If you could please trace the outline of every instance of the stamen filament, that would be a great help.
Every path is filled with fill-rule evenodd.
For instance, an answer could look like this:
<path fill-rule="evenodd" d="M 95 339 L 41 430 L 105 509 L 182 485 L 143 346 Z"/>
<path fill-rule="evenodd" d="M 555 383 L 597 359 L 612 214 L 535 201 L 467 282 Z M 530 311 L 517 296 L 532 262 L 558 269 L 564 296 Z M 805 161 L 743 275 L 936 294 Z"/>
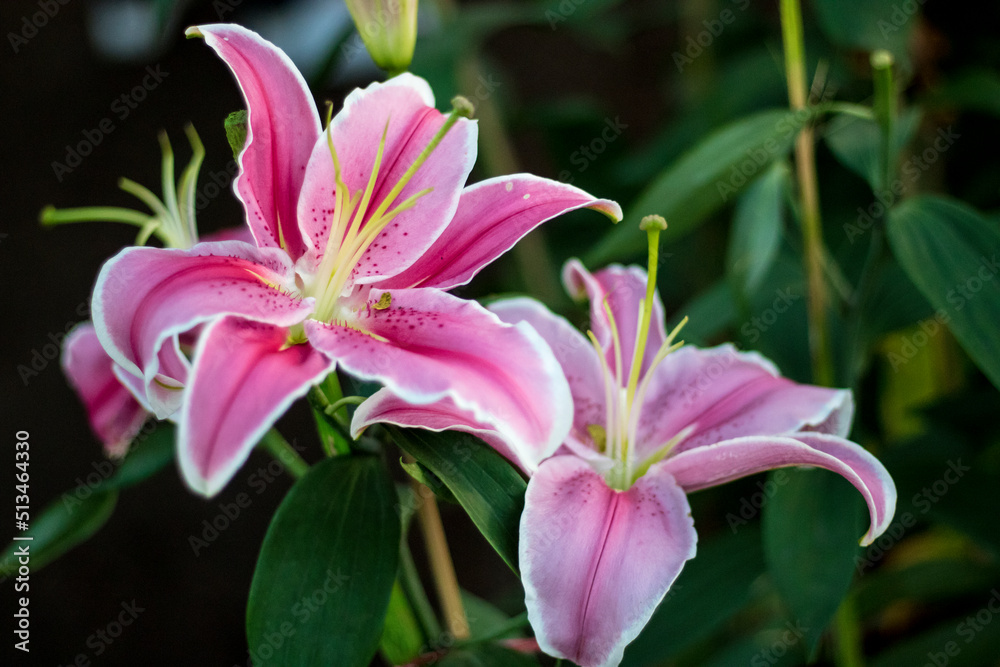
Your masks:
<path fill-rule="evenodd" d="M 382 217 L 418 170 L 440 143 L 451 128 L 457 123 L 460 118 L 465 117 L 468 111 L 460 101 L 472 108 L 468 101 L 457 97 L 453 102 L 454 108 L 442 126 L 388 194 L 373 214 L 374 220 Z"/>
<path fill-rule="evenodd" d="M 609 438 L 613 440 L 615 435 L 613 427 L 613 414 L 614 412 L 612 382 L 614 378 L 611 372 L 601 346 L 593 332 L 588 330 L 587 335 L 591 342 L 597 354 L 601 367 L 605 391 L 606 418 L 605 431 L 605 440 L 604 447 L 605 453 L 613 458 L 615 456 L 614 447 L 614 442 L 610 442 L 612 452 L 608 453 L 609 445 Z"/>
<path fill-rule="evenodd" d="M 163 195 L 163 203 L 171 215 L 163 220 L 163 224 L 168 224 L 170 220 L 180 222 L 180 213 L 178 207 L 174 181 L 174 156 L 168 136 L 165 131 L 161 130 L 158 135 L 162 156 L 161 164 L 162 168 L 161 176 Z M 173 231 L 183 235 L 185 230 L 178 229 Z"/>
<path fill-rule="evenodd" d="M 350 245 L 361 232 L 367 210 L 374 192 L 374 188 L 383 158 L 386 139 L 389 123 L 389 118 L 387 120 L 377 151 L 371 174 L 359 206 L 351 221 L 343 245 Z M 377 218 L 373 217 L 372 222 L 376 222 Z"/>

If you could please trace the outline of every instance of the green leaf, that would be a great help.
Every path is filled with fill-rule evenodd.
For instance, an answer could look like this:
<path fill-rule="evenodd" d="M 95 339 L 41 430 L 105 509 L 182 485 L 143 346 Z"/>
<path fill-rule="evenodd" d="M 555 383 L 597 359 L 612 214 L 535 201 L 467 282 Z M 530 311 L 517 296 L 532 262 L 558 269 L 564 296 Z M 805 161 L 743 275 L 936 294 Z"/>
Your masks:
<path fill-rule="evenodd" d="M 934 310 L 905 274 L 897 262 L 889 260 L 881 267 L 873 280 L 872 288 L 861 305 L 863 339 L 868 343 L 873 343 L 886 334 L 903 329 L 932 316 Z"/>
<path fill-rule="evenodd" d="M 828 124 L 822 138 L 840 163 L 868 182 L 874 191 L 879 187 L 880 171 L 881 130 L 875 121 L 847 114 L 840 114 Z M 892 148 L 895 157 L 911 141 L 922 117 L 922 111 L 918 108 L 914 107 L 901 114 L 893 125 L 893 139 Z M 881 194 L 889 204 L 902 192 L 903 183 L 896 178 L 898 192 Z"/>
<path fill-rule="evenodd" d="M 926 99 L 926 103 L 931 106 L 948 109 L 963 109 L 1000 116 L 1000 76 L 995 70 L 982 67 L 973 67 L 962 71 L 949 80 L 935 86 Z"/>
<path fill-rule="evenodd" d="M 380 650 L 388 662 L 393 665 L 399 665 L 410 661 L 420 653 L 426 642 L 418 620 L 401 586 L 397 580 L 393 585 L 386 614 L 386 618 L 380 641 Z"/>
<path fill-rule="evenodd" d="M 980 667 L 984 665 L 995 665 L 997 657 L 1000 653 L 1000 625 L 993 610 L 1000 601 L 1000 595 L 995 587 L 991 590 L 982 590 L 978 598 L 978 606 L 968 607 L 966 613 L 942 623 L 916 636 L 897 643 L 868 662 L 871 667 L 895 667 L 901 665 L 946 665 L 950 667 Z M 986 618 L 987 613 L 992 622 L 977 621 L 977 617 Z"/>
<path fill-rule="evenodd" d="M 891 51 L 898 61 L 906 57 L 906 44 L 910 30 L 916 22 L 914 18 L 920 3 L 901 3 L 896 0 L 816 0 L 814 4 L 817 12 L 820 26 L 828 38 L 837 45 L 851 49 L 873 50 L 881 48 Z"/>
<path fill-rule="evenodd" d="M 674 316 L 670 321 L 667 330 L 672 330 L 684 316 L 689 317 L 689 322 L 682 330 L 680 338 L 690 344 L 704 346 L 735 323 L 737 314 L 731 286 L 726 280 L 720 280 L 691 299 L 683 306 L 678 308 Z"/>
<path fill-rule="evenodd" d="M 997 567 L 968 559 L 948 558 L 950 559 L 916 563 L 902 569 L 885 568 L 874 571 L 860 579 L 854 595 L 859 616 L 863 620 L 871 619 L 891 605 L 904 600 L 907 604 L 944 605 L 950 600 L 960 599 L 989 589 L 998 579 Z"/>
<path fill-rule="evenodd" d="M 746 605 L 751 596 L 753 584 L 765 570 L 759 529 L 754 525 L 737 526 L 736 532 L 726 533 L 699 545 L 697 557 L 688 562 L 647 625 L 639 636 L 626 650 L 623 665 L 627 667 L 654 664 L 676 654 L 709 635 Z"/>
<path fill-rule="evenodd" d="M 638 228 L 638 222 L 644 215 L 659 214 L 667 220 L 669 227 L 661 236 L 664 241 L 676 239 L 692 231 L 714 212 L 733 199 L 750 182 L 763 173 L 770 164 L 788 153 L 800 128 L 811 116 L 810 112 L 797 113 L 776 109 L 765 111 L 740 119 L 713 132 L 662 172 L 626 210 L 626 218 L 583 259 L 586 266 L 597 266 L 638 254 L 645 248 L 646 237 Z"/>
<path fill-rule="evenodd" d="M 141 433 L 132 443 L 128 453 L 115 474 L 108 479 L 99 487 L 102 491 L 127 488 L 144 481 L 166 467 L 175 459 L 175 427 L 171 424 L 161 421 L 152 432 L 147 435 Z"/>
<path fill-rule="evenodd" d="M 456 503 L 457 501 L 452 493 L 436 475 L 418 461 L 412 463 L 408 463 L 400 459 L 400 465 L 413 479 L 427 487 L 441 500 L 451 503 Z"/>
<path fill-rule="evenodd" d="M 246 110 L 239 110 L 230 113 L 224 121 L 224 125 L 228 143 L 229 143 L 234 159 L 237 159 L 245 146 L 248 127 L 248 114 Z"/>
<path fill-rule="evenodd" d="M 888 235 L 894 254 L 910 278 L 938 311 L 939 318 L 947 324 L 964 349 L 995 386 L 1000 388 L 1000 325 L 1000 280 L 997 275 L 1000 270 L 1000 227 L 986 220 L 974 209 L 960 202 L 932 195 L 925 195 L 904 202 L 890 213 Z"/>
<path fill-rule="evenodd" d="M 839 476 L 823 470 L 794 469 L 781 471 L 788 478 L 764 507 L 762 513 L 765 558 L 776 587 L 786 602 L 791 619 L 805 630 L 806 653 L 812 653 L 848 590 L 855 572 L 859 538 L 864 532 L 861 496 L 848 482 Z"/>
<path fill-rule="evenodd" d="M 777 256 L 782 235 L 784 203 L 789 184 L 790 170 L 786 161 L 782 160 L 776 162 L 758 179 L 749 186 L 738 201 L 729 242 L 727 265 L 730 277 L 744 294 L 753 293 L 760 285 L 765 275 Z"/>
<path fill-rule="evenodd" d="M 526 483 L 514 467 L 492 448 L 471 435 L 454 431 L 434 432 L 421 429 L 404 429 L 389 425 L 388 430 L 396 443 L 437 476 L 449 489 L 480 531 L 512 570 L 517 571 L 517 547 L 520 517 L 523 509 Z"/>
<path fill-rule="evenodd" d="M 120 490 L 143 481 L 165 467 L 173 460 L 175 430 L 172 425 L 160 422 L 149 434 L 144 430 L 133 442 L 128 454 L 115 471 L 113 461 L 106 460 L 94 464 L 95 473 L 104 479 L 89 483 L 92 472 L 75 488 L 65 492 L 32 520 L 30 530 L 24 534 L 35 538 L 31 541 L 14 541 L 0 555 L 0 575 L 6 575 L 17 570 L 15 551 L 25 544 L 31 544 L 31 569 L 37 571 L 93 536 L 109 519 L 115 507 Z"/>
<path fill-rule="evenodd" d="M 317 464 L 293 486 L 275 513 L 263 543 L 252 582 L 247 611 L 247 635 L 254 664 L 366 666 L 377 648 L 397 568 L 399 555 L 400 521 L 393 508 L 398 496 L 380 460 L 374 456 L 354 455 L 332 458 Z"/>
<path fill-rule="evenodd" d="M 504 632 L 510 624 L 510 619 L 508 615 L 485 600 L 462 589 L 461 597 L 469 627 L 470 636 L 473 641 L 483 637 L 492 637 L 499 632 L 506 636 L 512 636 L 517 633 L 513 630 Z"/>
<path fill-rule="evenodd" d="M 37 571 L 92 536 L 107 522 L 114 510 L 118 496 L 116 491 L 95 491 L 88 488 L 90 493 L 81 499 L 68 494 L 53 502 L 31 521 L 30 528 L 22 536 L 34 538 L 29 541 L 18 540 L 11 543 L 0 556 L 0 576 L 12 576 L 19 568 L 17 550 L 27 545 L 30 550 L 30 564 L 32 571 Z"/>

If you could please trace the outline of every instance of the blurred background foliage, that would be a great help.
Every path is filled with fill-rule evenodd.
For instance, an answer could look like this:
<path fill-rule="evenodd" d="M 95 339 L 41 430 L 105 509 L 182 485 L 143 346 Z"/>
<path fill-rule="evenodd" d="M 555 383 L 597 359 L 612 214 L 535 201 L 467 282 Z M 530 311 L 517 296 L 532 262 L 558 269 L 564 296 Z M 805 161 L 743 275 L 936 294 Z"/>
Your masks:
<path fill-rule="evenodd" d="M 475 298 L 510 292 L 532 293 L 583 326 L 586 314 L 565 297 L 557 275 L 567 257 L 581 257 L 594 270 L 609 262 L 642 262 L 645 241 L 636 224 L 643 215 L 660 212 L 668 221 L 658 285 L 673 323 L 687 314 L 686 340 L 703 346 L 727 341 L 764 354 L 795 380 L 812 382 L 799 191 L 792 146 L 803 122 L 814 128 L 834 384 L 856 390 L 857 416 L 852 437 L 883 459 L 900 489 L 896 520 L 885 535 L 865 550 L 855 545 L 864 528 L 858 494 L 829 472 L 778 471 L 695 494 L 691 499 L 700 550 L 626 656 L 625 665 L 997 665 L 1000 652 L 1000 588 L 1000 426 L 1000 264 L 1000 53 L 998 5 L 908 0 L 811 0 L 803 8 L 809 112 L 789 115 L 778 2 L 756 0 L 447 2 L 423 1 L 413 71 L 429 79 L 441 105 L 460 92 L 476 104 L 481 148 L 473 180 L 521 170 L 559 179 L 622 203 L 627 219 L 614 228 L 599 216 L 577 212 L 545 226 L 460 292 Z M 57 333 L 79 319 L 101 261 L 132 241 L 127 230 L 91 225 L 43 232 L 35 222 L 41 205 L 131 204 L 113 185 L 121 175 L 149 185 L 158 182 L 157 130 L 179 138 L 183 123 L 192 120 L 207 144 L 198 211 L 203 232 L 239 224 L 241 212 L 228 192 L 232 164 L 221 121 L 242 103 L 224 68 L 207 49 L 182 39 L 185 25 L 222 20 L 243 23 L 284 48 L 308 77 L 318 100 L 340 101 L 349 89 L 378 77 L 340 1 L 267 2 L 251 0 L 104 1 L 62 5 L 39 26 L 37 2 L 3 2 L 4 171 L 2 245 L 8 337 L 4 394 L 12 429 L 29 428 L 37 445 L 32 502 L 55 500 L 101 460 L 82 411 L 52 361 L 27 378 L 17 371 Z M 187 537 L 249 483 L 244 476 L 268 460 L 257 455 L 217 502 L 194 499 L 170 471 L 139 487 L 110 483 L 92 503 L 92 527 L 104 532 L 32 579 L 38 656 L 63 665 L 80 653 L 113 664 L 247 664 L 243 617 L 253 561 L 269 519 L 290 481 L 280 477 L 211 548 L 193 556 Z M 523 609 L 519 584 L 457 506 L 444 508 L 460 581 L 468 587 L 476 618 L 499 626 Z M 133 597 L 149 610 L 121 639 L 97 652 L 89 637 Z M 893 55 L 891 124 L 881 123 L 869 56 L 879 48 Z M 66 174 L 54 167 L 105 117 L 115 126 Z M 300 405 L 282 421 L 282 430 L 319 458 L 307 414 Z M 150 67 L 168 74 L 139 101 L 132 92 Z M 516 664 L 505 659 L 455 653 L 446 664 Z M 113 102 L 124 94 L 133 99 L 124 118 Z"/>

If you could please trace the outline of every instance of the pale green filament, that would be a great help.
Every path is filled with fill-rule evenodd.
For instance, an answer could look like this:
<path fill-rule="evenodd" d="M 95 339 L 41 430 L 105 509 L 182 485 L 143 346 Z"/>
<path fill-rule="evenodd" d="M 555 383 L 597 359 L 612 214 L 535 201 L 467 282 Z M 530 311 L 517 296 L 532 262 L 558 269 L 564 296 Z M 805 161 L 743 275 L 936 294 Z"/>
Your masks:
<path fill-rule="evenodd" d="M 151 209 L 152 215 L 118 207 L 84 207 L 59 209 L 49 206 L 42 210 L 39 221 L 46 226 L 68 223 L 102 221 L 123 223 L 141 227 L 136 239 L 136 245 L 144 245 L 151 235 L 156 235 L 167 248 L 189 248 L 198 242 L 195 205 L 197 179 L 205 154 L 204 147 L 195 129 L 189 124 L 184 128 L 192 149 L 192 156 L 178 182 L 174 184 L 174 155 L 167 135 L 161 131 L 159 138 L 162 156 L 161 162 L 162 170 L 161 181 L 163 193 L 162 200 L 147 188 L 127 178 L 119 179 L 119 187 L 139 199 Z"/>
<path fill-rule="evenodd" d="M 620 491 L 626 490 L 654 464 L 666 457 L 677 445 L 688 437 L 693 427 L 685 428 L 637 465 L 632 460 L 640 422 L 640 414 L 655 371 L 669 354 L 683 346 L 683 342 L 673 342 L 687 321 L 686 317 L 669 333 L 644 373 L 642 368 L 655 301 L 659 233 L 667 225 L 658 215 L 644 218 L 641 227 L 647 232 L 649 241 L 648 274 L 645 298 L 640 301 L 637 317 L 638 325 L 628 377 L 624 378 L 624 372 L 621 340 L 616 320 L 607 298 L 602 305 L 608 320 L 615 367 L 613 372 L 609 366 L 607 358 L 593 331 L 586 332 L 599 358 L 605 385 L 605 426 L 589 425 L 588 430 L 597 449 L 615 461 L 615 465 L 606 475 L 609 486 Z"/>
<path fill-rule="evenodd" d="M 459 99 L 453 102 L 455 108 L 435 135 L 372 213 L 368 213 L 382 164 L 389 124 L 387 120 L 378 148 L 367 185 L 362 192 L 351 193 L 343 179 L 339 160 L 333 141 L 329 114 L 327 120 L 327 143 L 334 166 L 335 178 L 335 200 L 329 236 L 323 258 L 317 271 L 317 280 L 314 290 L 317 295 L 316 319 L 329 322 L 334 317 L 337 302 L 341 297 L 353 270 L 374 240 L 397 215 L 413 207 L 420 198 L 431 192 L 432 188 L 421 190 L 393 207 L 402 191 L 459 119 L 467 115 L 468 111 Z"/>

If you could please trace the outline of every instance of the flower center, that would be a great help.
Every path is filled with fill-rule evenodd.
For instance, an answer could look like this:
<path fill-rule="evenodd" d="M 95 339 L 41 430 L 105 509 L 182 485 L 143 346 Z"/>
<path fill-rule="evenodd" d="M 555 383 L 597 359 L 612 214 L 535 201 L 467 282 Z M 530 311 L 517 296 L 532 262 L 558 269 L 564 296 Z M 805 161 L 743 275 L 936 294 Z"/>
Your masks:
<path fill-rule="evenodd" d="M 645 297 L 640 302 L 638 317 L 639 323 L 628 376 L 624 376 L 622 343 L 614 315 L 606 297 L 603 305 L 611 330 L 614 360 L 614 371 L 610 368 L 605 355 L 593 331 L 587 332 L 600 360 L 605 388 L 606 419 L 603 427 L 595 424 L 588 427 L 596 445 L 616 463 L 605 475 L 609 487 L 625 491 L 655 463 L 663 458 L 690 432 L 686 429 L 641 461 L 635 462 L 635 447 L 642 406 L 656 368 L 669 354 L 682 346 L 684 341 L 673 342 L 687 321 L 686 317 L 669 333 L 644 374 L 642 370 L 652 316 L 658 261 L 659 232 L 667 227 L 661 216 L 648 216 L 642 220 L 641 227 L 648 234 L 648 273 Z"/>
<path fill-rule="evenodd" d="M 426 188 L 397 203 L 398 198 L 409 182 L 461 117 L 472 117 L 472 105 L 465 98 L 457 97 L 452 101 L 453 109 L 439 130 L 377 207 L 370 211 L 384 153 L 389 121 L 386 122 L 368 182 L 364 190 L 351 193 L 343 179 L 340 163 L 332 139 L 329 114 L 327 119 L 326 136 L 335 171 L 335 200 L 327 245 L 313 284 L 310 290 L 317 300 L 315 319 L 328 322 L 335 318 L 337 306 L 352 273 L 366 251 L 383 229 L 399 214 L 413 207 L 420 198 L 433 190 Z"/>

